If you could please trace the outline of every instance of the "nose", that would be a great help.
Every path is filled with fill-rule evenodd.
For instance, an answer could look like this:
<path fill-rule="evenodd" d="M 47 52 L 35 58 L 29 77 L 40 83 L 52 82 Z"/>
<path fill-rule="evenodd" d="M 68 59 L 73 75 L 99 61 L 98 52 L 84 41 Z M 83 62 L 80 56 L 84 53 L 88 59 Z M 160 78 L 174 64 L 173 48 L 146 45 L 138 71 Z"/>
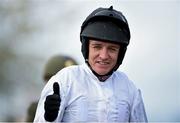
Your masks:
<path fill-rule="evenodd" d="M 109 56 L 107 48 L 102 48 L 99 54 L 100 58 L 103 59 L 107 59 Z"/>

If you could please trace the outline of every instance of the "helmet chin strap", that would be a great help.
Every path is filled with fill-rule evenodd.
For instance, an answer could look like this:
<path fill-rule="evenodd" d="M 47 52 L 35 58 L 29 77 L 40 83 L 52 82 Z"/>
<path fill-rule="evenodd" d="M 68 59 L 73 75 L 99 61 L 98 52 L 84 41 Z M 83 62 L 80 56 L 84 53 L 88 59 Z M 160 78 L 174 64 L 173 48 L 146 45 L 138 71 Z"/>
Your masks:
<path fill-rule="evenodd" d="M 85 60 L 85 61 L 93 73 L 99 80 L 99 81 L 103 82 L 109 78 L 112 74 L 114 72 L 114 68 L 108 72 L 108 73 L 104 75 L 100 75 L 96 72 L 93 70 L 88 61 L 88 59 Z"/>

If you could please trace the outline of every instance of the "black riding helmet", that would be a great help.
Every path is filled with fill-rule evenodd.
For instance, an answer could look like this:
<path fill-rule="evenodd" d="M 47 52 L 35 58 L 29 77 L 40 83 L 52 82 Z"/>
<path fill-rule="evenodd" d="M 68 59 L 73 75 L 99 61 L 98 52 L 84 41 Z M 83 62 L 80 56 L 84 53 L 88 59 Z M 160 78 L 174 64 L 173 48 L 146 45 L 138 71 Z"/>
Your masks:
<path fill-rule="evenodd" d="M 128 45 L 130 40 L 130 32 L 129 28 L 128 23 L 125 17 L 121 12 L 114 10 L 112 6 L 109 8 L 99 8 L 95 10 L 86 18 L 81 27 L 80 38 L 82 44 L 81 51 L 85 60 L 88 62 L 88 55 L 89 49 L 88 47 L 89 43 L 89 39 L 95 39 L 108 42 L 113 43 L 119 44 L 121 46 L 120 49 L 117 63 L 113 69 L 112 69 L 111 73 L 116 70 L 117 70 L 120 65 L 121 65 Z"/>

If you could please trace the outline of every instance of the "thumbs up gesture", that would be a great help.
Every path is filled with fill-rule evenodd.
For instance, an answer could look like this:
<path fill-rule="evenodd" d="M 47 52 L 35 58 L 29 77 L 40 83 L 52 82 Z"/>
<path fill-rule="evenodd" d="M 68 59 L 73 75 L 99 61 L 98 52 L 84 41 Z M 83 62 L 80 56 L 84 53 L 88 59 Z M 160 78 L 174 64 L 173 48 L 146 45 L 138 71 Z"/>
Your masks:
<path fill-rule="evenodd" d="M 44 116 L 45 120 L 51 122 L 55 120 L 57 118 L 60 104 L 61 101 L 60 96 L 59 85 L 56 81 L 53 85 L 53 89 L 54 93 L 51 95 L 47 96 L 45 102 L 44 106 L 45 112 Z"/>

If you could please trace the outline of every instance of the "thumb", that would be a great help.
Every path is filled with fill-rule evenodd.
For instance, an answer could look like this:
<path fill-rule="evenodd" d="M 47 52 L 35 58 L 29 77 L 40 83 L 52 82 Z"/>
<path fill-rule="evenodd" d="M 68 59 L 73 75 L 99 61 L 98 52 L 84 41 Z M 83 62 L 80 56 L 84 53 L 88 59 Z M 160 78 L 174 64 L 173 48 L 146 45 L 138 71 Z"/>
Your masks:
<path fill-rule="evenodd" d="M 53 88 L 54 94 L 60 95 L 59 89 L 59 85 L 56 81 L 53 85 Z"/>

